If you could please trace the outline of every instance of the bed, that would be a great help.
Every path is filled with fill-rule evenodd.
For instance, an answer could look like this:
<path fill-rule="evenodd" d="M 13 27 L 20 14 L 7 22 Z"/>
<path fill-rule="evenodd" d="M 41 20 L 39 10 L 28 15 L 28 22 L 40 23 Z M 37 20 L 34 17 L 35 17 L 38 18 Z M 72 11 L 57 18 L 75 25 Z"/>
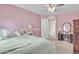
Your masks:
<path fill-rule="evenodd" d="M 56 48 L 54 43 L 52 43 L 49 41 L 45 39 L 31 35 L 25 35 L 27 34 L 24 35 L 11 38 L 6 38 L 2 40 L 0 40 L 0 54 L 55 54 L 56 52 Z"/>

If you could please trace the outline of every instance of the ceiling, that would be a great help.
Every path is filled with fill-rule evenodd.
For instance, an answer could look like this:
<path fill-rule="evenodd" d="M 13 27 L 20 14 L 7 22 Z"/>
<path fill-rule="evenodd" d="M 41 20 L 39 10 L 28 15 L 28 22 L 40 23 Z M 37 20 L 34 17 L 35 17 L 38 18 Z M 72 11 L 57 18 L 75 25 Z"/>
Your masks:
<path fill-rule="evenodd" d="M 56 10 L 53 12 L 48 12 L 48 4 L 14 4 L 14 6 L 25 9 L 26 10 L 36 13 L 42 15 L 54 15 L 62 13 L 72 12 L 73 11 L 79 10 L 79 4 L 65 4 L 62 6 L 56 7 Z"/>

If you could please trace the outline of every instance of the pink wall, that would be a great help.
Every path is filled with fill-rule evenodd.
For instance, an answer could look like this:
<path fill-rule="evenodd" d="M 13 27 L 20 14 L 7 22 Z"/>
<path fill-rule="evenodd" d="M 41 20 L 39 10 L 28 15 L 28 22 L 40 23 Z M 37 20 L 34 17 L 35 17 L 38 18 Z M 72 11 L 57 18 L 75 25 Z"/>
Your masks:
<path fill-rule="evenodd" d="M 39 30 L 37 30 L 33 31 L 34 34 L 38 36 L 42 35 L 41 34 L 41 29 L 40 31 L 41 25 L 41 16 L 37 14 L 27 11 L 23 9 L 21 9 L 17 7 L 10 5 L 6 5 L 8 4 L 4 5 L 0 5 L 0 27 L 4 27 L 12 29 L 21 28 L 27 28 L 27 27 L 29 24 L 32 25 L 33 28 L 39 28 Z"/>
<path fill-rule="evenodd" d="M 63 24 L 66 22 L 70 22 L 72 25 L 72 34 L 73 32 L 73 20 L 78 19 L 79 19 L 79 11 L 73 11 L 75 12 L 65 13 L 56 15 L 57 23 L 57 32 L 61 31 L 62 29 Z"/>

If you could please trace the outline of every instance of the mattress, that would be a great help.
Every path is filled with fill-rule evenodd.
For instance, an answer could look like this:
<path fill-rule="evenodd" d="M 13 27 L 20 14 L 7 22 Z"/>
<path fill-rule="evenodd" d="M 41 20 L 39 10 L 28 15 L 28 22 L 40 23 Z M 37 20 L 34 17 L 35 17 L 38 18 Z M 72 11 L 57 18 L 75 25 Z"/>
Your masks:
<path fill-rule="evenodd" d="M 30 35 L 22 35 L 24 36 L 20 36 L 12 38 L 5 38 L 5 39 L 0 41 L 0 54 L 55 54 L 56 52 L 56 47 L 54 43 L 52 43 L 49 41 L 45 39 L 38 37 Z"/>

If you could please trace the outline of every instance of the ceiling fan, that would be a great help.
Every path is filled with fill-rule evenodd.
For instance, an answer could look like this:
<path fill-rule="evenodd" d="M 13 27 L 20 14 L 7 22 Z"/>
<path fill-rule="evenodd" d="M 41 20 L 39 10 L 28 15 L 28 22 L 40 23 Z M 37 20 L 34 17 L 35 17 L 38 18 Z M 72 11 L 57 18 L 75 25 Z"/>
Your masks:
<path fill-rule="evenodd" d="M 51 12 L 55 11 L 57 7 L 63 6 L 65 4 L 48 4 L 48 11 Z"/>
<path fill-rule="evenodd" d="M 42 7 L 47 7 L 48 8 L 48 12 L 51 12 L 56 11 L 57 6 L 58 7 L 64 6 L 64 4 L 49 4 Z"/>

